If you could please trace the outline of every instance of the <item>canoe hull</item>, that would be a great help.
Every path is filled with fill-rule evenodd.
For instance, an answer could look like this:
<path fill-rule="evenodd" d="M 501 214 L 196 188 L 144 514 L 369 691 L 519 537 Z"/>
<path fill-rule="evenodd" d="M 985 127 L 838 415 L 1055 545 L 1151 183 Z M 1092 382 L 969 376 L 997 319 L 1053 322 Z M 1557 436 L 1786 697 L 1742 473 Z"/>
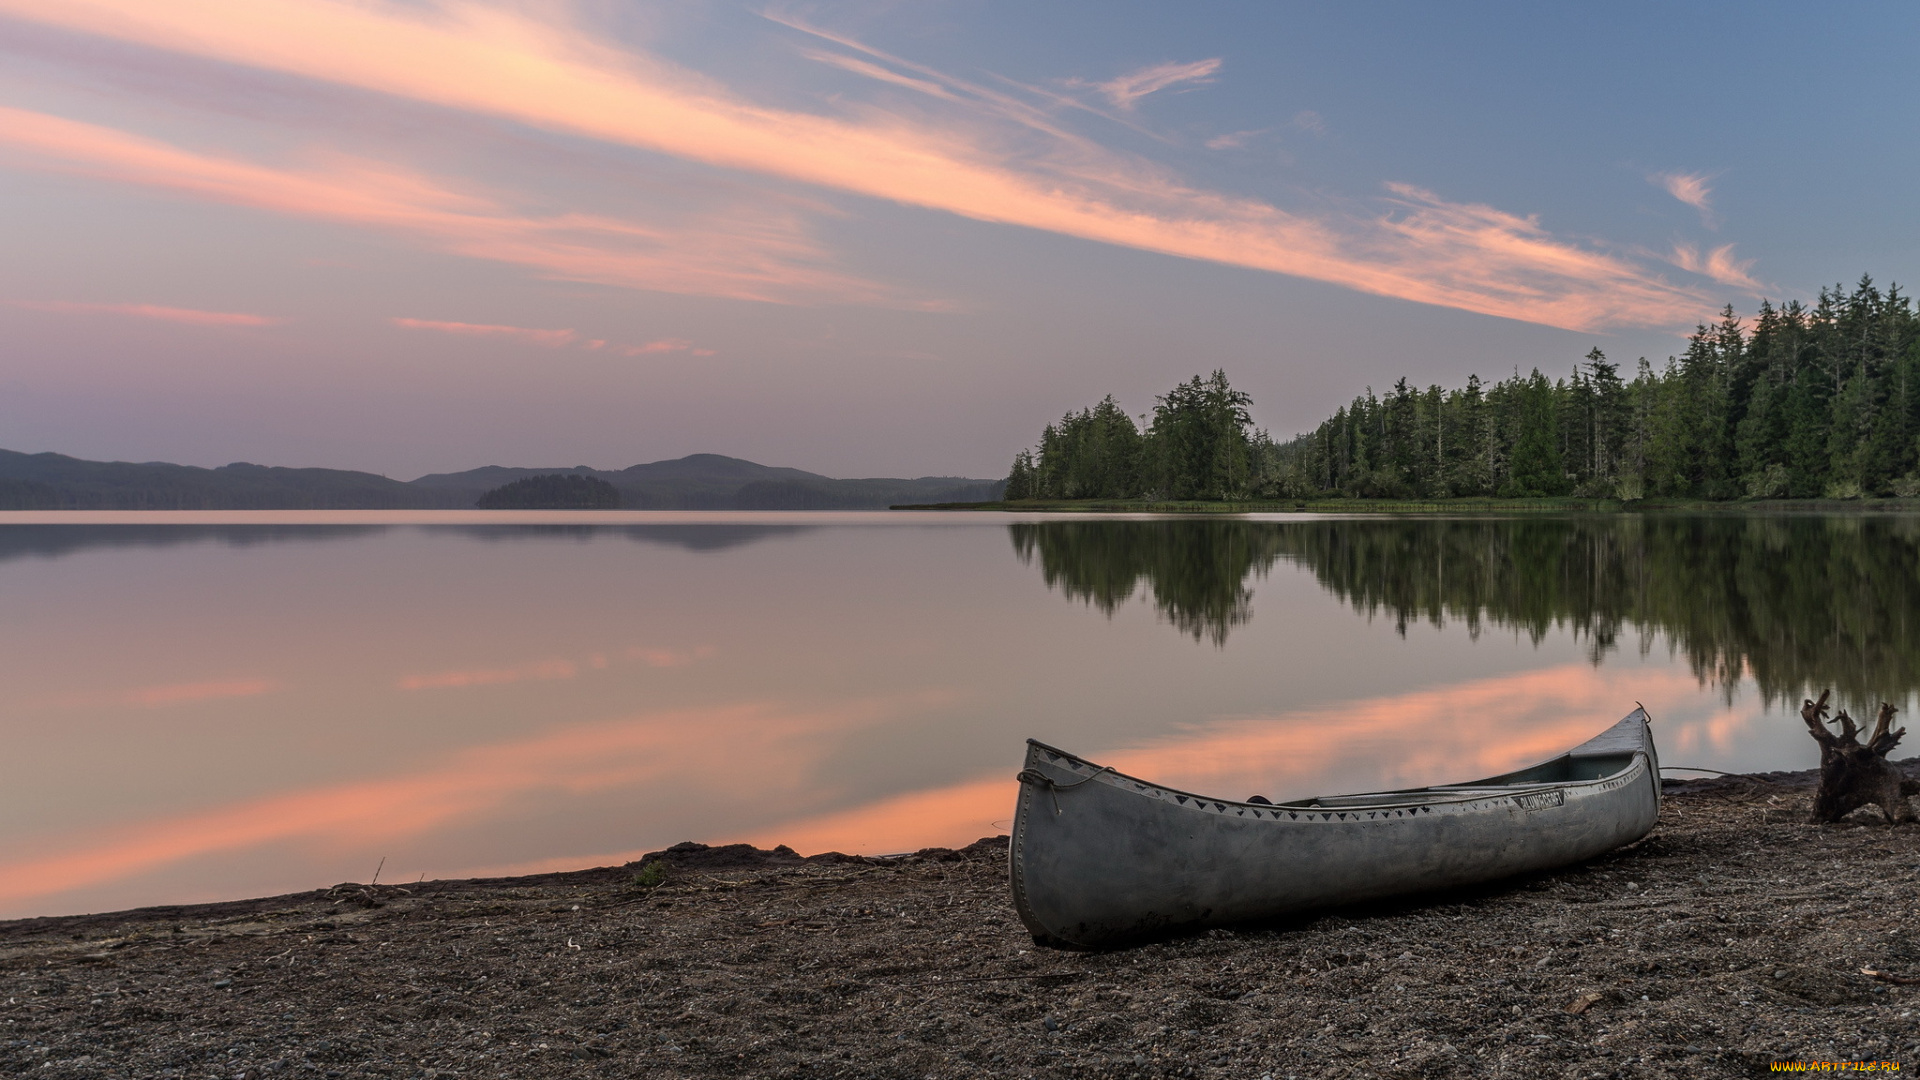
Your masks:
<path fill-rule="evenodd" d="M 1658 765 L 1644 712 L 1637 711 L 1592 741 L 1543 766 L 1604 760 L 1619 769 L 1594 778 L 1497 788 L 1500 777 L 1471 792 L 1434 789 L 1327 800 L 1332 805 L 1252 804 L 1193 795 L 1116 773 L 1044 744 L 1030 742 L 1012 834 L 1010 869 L 1016 908 L 1037 938 L 1089 948 L 1173 930 L 1268 919 L 1291 912 L 1464 885 L 1576 863 L 1637 840 L 1651 831 L 1659 812 Z"/>

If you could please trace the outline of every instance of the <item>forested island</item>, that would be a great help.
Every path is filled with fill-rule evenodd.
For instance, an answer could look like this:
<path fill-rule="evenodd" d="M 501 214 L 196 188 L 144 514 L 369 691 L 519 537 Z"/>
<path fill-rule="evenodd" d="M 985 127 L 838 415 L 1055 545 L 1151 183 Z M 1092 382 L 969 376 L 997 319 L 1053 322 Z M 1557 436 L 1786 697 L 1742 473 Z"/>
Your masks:
<path fill-rule="evenodd" d="M 1621 501 L 1912 498 L 1920 495 L 1920 317 L 1896 284 L 1883 291 L 1864 275 L 1854 289 L 1824 288 L 1812 304 L 1766 302 L 1748 326 L 1727 306 L 1717 324 L 1696 327 L 1685 352 L 1657 368 L 1642 357 L 1629 373 L 1595 347 L 1561 379 L 1535 370 L 1488 384 L 1475 375 L 1462 388 L 1415 388 L 1402 378 L 1382 397 L 1369 390 L 1308 433 L 1278 442 L 1252 424 L 1250 396 L 1232 387 L 1221 370 L 1176 386 L 1138 424 L 1110 397 L 1045 427 L 1037 447 L 1017 454 L 1007 482 L 1006 502 L 1062 501 L 1215 502 L 1572 498 Z"/>
<path fill-rule="evenodd" d="M 596 477 L 576 474 L 545 474 L 515 480 L 485 492 L 474 502 L 477 509 L 488 510 L 527 509 L 550 510 L 618 509 L 621 504 L 619 491 L 609 483 Z"/>

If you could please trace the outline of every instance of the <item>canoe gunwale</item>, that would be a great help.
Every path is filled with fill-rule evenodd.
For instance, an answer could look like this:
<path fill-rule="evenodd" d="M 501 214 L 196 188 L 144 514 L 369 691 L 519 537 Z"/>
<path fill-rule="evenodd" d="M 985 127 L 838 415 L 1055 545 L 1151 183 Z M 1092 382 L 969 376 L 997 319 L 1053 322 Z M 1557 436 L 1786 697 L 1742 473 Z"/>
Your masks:
<path fill-rule="evenodd" d="M 1651 768 L 1650 754 L 1636 749 L 1620 769 L 1599 777 L 1557 781 L 1533 781 L 1511 784 L 1436 785 L 1428 788 L 1392 790 L 1271 803 L 1226 799 L 1181 790 L 1124 773 L 1110 766 L 1099 766 L 1079 756 L 1030 738 L 1028 745 L 1054 758 L 1049 764 L 1080 776 L 1083 770 L 1092 770 L 1075 781 L 1061 784 L 1031 769 L 1023 769 L 1016 779 L 1023 785 L 1041 786 L 1058 798 L 1058 793 L 1098 780 L 1131 793 L 1157 799 L 1172 798 L 1177 806 L 1203 810 L 1207 804 L 1248 809 L 1258 816 L 1263 810 L 1278 818 L 1276 811 L 1351 812 L 1357 810 L 1403 810 L 1434 806 L 1475 803 L 1509 795 L 1600 786 L 1610 788 L 1639 768 Z M 1397 802 L 1370 802 L 1361 806 L 1315 805 L 1318 799 L 1355 799 L 1388 798 L 1399 795 L 1424 796 Z"/>

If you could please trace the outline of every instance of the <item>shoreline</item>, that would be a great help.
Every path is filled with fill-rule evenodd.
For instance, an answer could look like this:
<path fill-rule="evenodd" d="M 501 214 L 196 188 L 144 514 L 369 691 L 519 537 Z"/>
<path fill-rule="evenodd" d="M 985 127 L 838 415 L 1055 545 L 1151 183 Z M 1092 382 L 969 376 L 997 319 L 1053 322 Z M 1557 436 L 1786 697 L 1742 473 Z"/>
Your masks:
<path fill-rule="evenodd" d="M 1478 498 L 1393 500 L 1333 498 L 1226 501 L 1222 502 L 1088 499 L 1082 500 L 1027 500 L 960 503 L 904 504 L 888 507 L 894 511 L 975 511 L 1017 513 L 1243 514 L 1260 513 L 1359 514 L 1611 514 L 1666 513 L 1784 514 L 1920 513 L 1920 499 L 1883 498 L 1844 500 L 1831 499 L 1731 501 L 1668 499 L 1635 500 L 1562 498 L 1524 499 Z"/>
<path fill-rule="evenodd" d="M 0 1073 L 69 1077 L 337 1076 L 961 1077 L 983 1076 L 1250 1077 L 1271 1076 L 1749 1076 L 1777 1060 L 1920 1060 L 1920 987 L 1863 974 L 1862 968 L 1920 981 L 1920 933 L 1910 921 L 1920 830 L 1884 826 L 1866 812 L 1833 827 L 1806 822 L 1815 775 L 1811 771 L 1669 782 L 1661 822 L 1648 838 L 1583 865 L 1468 889 L 1090 953 L 1037 948 L 1012 911 L 1005 884 L 1005 838 L 885 859 L 682 844 L 629 865 L 555 874 L 379 887 L 352 884 L 267 899 L 0 922 Z"/>

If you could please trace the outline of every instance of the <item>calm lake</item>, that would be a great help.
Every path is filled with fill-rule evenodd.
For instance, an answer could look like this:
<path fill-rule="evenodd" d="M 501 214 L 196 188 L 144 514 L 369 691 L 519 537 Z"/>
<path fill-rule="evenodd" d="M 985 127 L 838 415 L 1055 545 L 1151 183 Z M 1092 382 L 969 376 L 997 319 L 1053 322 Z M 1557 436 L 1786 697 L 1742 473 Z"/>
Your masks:
<path fill-rule="evenodd" d="M 1007 829 L 1024 739 L 1034 737 L 1170 785 L 1218 795 L 1281 798 L 1472 779 L 1551 756 L 1645 703 L 1666 763 L 1735 771 L 1812 767 L 1818 757 L 1796 714 L 1805 687 L 1831 684 L 1857 715 L 1883 697 L 1906 706 L 1920 682 L 1920 518 L 1891 516 L 1629 516 L 1430 519 L 1254 517 L 1217 520 L 970 514 L 272 514 L 10 515 L 0 527 L 0 740 L 0 918 L 264 895 L 355 881 L 510 874 L 618 863 L 684 839 L 877 853 L 963 843 Z"/>

